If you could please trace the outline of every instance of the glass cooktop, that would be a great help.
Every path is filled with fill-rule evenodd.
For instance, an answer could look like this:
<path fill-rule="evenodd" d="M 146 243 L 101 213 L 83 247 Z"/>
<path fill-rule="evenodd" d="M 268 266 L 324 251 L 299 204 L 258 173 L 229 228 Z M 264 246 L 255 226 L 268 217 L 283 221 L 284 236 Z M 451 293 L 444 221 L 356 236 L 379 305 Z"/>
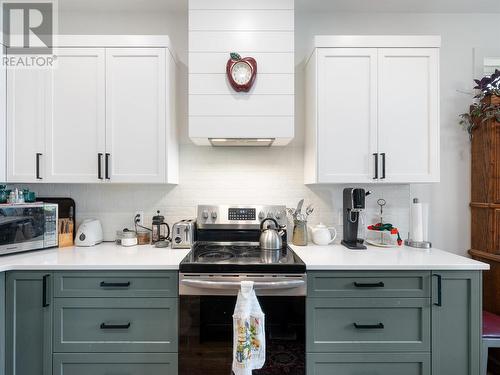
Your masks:
<path fill-rule="evenodd" d="M 301 259 L 288 246 L 278 250 L 262 250 L 259 245 L 254 243 L 235 243 L 213 242 L 197 242 L 191 251 L 180 264 L 180 272 L 204 272 L 202 273 L 213 272 L 221 273 L 228 272 L 256 272 L 273 273 L 277 272 L 282 273 L 301 273 L 305 272 L 305 265 Z"/>

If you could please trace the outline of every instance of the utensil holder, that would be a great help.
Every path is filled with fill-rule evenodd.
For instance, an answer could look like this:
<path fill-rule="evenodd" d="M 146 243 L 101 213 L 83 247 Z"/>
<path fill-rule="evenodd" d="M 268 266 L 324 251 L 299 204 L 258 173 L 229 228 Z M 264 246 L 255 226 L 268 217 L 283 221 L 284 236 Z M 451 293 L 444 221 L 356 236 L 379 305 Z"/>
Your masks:
<path fill-rule="evenodd" d="M 308 243 L 308 234 L 307 221 L 303 220 L 294 220 L 294 225 L 292 237 L 292 244 L 299 246 L 306 246 Z"/>

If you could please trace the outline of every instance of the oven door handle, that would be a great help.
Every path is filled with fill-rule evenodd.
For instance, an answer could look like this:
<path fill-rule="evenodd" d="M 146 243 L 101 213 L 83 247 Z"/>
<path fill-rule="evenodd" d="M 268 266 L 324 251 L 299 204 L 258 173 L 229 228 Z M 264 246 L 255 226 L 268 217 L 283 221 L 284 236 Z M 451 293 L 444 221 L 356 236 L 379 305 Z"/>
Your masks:
<path fill-rule="evenodd" d="M 241 282 L 218 281 L 198 280 L 185 279 L 180 282 L 186 286 L 195 287 L 209 289 L 239 289 L 241 286 Z M 289 280 L 285 281 L 258 282 L 254 282 L 254 290 L 260 290 L 267 289 L 265 290 L 278 289 L 288 289 L 300 287 L 305 285 L 305 280 Z"/>

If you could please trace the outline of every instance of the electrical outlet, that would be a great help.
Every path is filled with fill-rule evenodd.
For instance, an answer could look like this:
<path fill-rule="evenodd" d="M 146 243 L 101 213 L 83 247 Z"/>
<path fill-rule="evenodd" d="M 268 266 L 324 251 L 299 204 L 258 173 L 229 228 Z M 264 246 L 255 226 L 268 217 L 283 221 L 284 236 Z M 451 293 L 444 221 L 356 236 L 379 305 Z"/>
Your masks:
<path fill-rule="evenodd" d="M 134 217 L 134 224 L 144 225 L 144 212 L 142 211 L 136 211 Z"/>

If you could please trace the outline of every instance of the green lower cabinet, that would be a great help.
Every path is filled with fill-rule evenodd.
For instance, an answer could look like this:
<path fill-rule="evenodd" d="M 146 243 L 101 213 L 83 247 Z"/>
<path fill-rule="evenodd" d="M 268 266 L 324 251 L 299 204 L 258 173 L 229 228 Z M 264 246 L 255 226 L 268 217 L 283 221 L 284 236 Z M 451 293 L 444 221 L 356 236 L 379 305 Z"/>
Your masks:
<path fill-rule="evenodd" d="M 5 375 L 5 273 L 1 272 L 0 275 L 0 375 Z"/>
<path fill-rule="evenodd" d="M 315 353 L 308 353 L 306 358 L 308 375 L 430 375 L 430 354 L 396 353 Z"/>
<path fill-rule="evenodd" d="M 306 342 L 307 352 L 397 352 L 401 351 L 412 352 L 430 352 L 430 300 L 426 298 L 309 298 L 307 304 L 307 337 Z"/>
<path fill-rule="evenodd" d="M 6 280 L 6 374 L 13 375 L 52 375 L 52 308 L 50 288 L 51 279 L 48 273 L 32 271 L 33 272 L 8 272 Z"/>
<path fill-rule="evenodd" d="M 54 315 L 56 324 L 54 328 L 54 352 L 177 352 L 177 309 L 178 299 L 170 298 L 56 298 L 54 304 Z"/>
<path fill-rule="evenodd" d="M 177 353 L 149 353 L 151 354 L 131 353 L 124 354 L 116 353 L 60 353 L 53 356 L 53 375 L 126 375 L 177 375 L 178 371 L 177 358 Z"/>
<path fill-rule="evenodd" d="M 482 319 L 482 275 L 480 271 L 434 271 L 433 275 L 432 294 L 432 371 L 434 375 L 475 375 L 480 373 L 480 359 Z"/>

